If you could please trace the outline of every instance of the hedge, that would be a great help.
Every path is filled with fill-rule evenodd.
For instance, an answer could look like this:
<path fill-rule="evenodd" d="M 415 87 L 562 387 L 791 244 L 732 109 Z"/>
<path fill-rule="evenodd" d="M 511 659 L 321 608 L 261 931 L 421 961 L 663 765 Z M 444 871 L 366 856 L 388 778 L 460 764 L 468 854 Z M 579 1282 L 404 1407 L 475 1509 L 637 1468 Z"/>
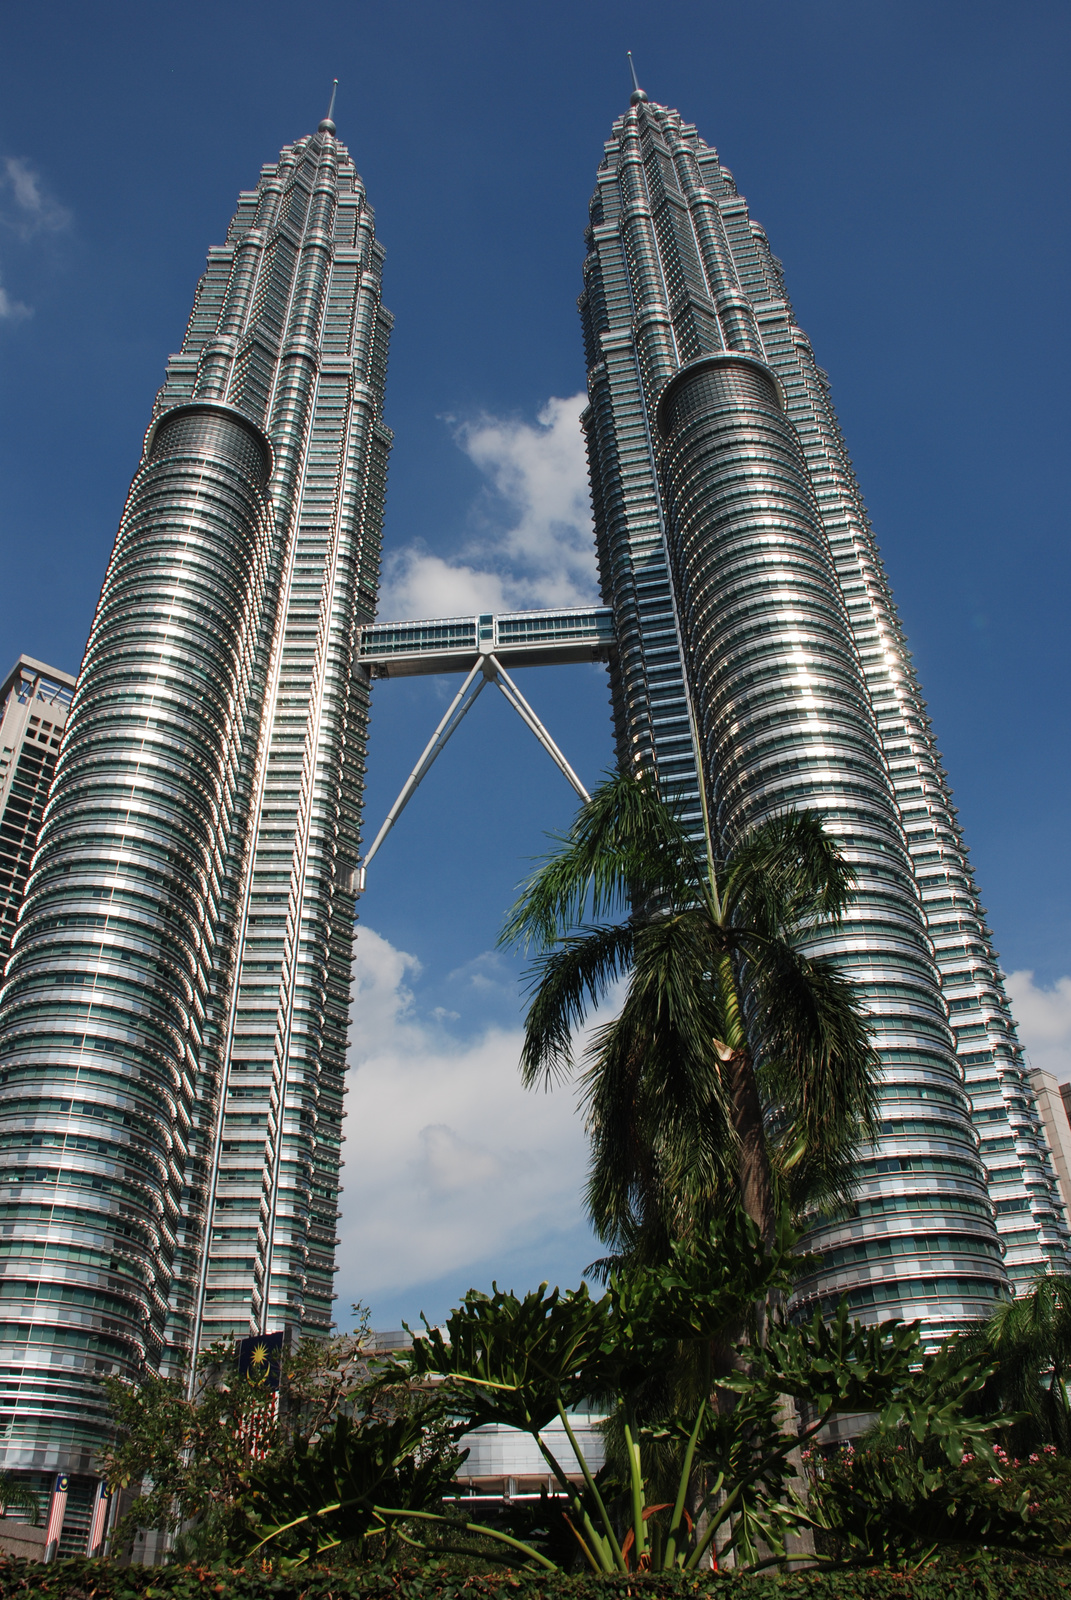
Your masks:
<path fill-rule="evenodd" d="M 464 1577 L 440 1568 L 388 1571 L 357 1567 L 306 1567 L 287 1574 L 266 1572 L 257 1567 L 231 1569 L 223 1566 L 120 1567 L 83 1559 L 59 1561 L 49 1566 L 0 1557 L 0 1600 L 205 1600 L 708 1600 L 906 1600 L 1071 1600 L 1071 1567 L 1042 1563 L 1017 1564 L 990 1556 L 962 1565 L 940 1563 L 916 1571 L 854 1570 L 801 1572 L 787 1577 L 734 1575 L 563 1578 L 511 1573 Z"/>

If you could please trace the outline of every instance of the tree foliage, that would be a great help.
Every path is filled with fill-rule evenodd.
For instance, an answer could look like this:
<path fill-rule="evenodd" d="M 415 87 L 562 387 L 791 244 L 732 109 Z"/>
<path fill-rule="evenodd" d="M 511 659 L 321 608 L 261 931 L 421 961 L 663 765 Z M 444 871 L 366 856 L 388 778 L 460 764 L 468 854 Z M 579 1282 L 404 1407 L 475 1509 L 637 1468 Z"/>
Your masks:
<path fill-rule="evenodd" d="M 985 1351 L 994 1369 L 978 1401 L 979 1407 L 1006 1412 L 1019 1418 L 1007 1429 L 1006 1445 L 1012 1453 L 1026 1457 L 1051 1444 L 1064 1456 L 1071 1456 L 1071 1409 L 1068 1404 L 1067 1384 L 1071 1371 L 1071 1276 L 1054 1274 L 1038 1278 L 1030 1293 L 998 1304 L 989 1320 L 962 1339 L 971 1350 Z"/>
<path fill-rule="evenodd" d="M 990 1368 L 959 1348 L 924 1355 L 917 1324 L 865 1328 L 851 1321 L 844 1303 L 832 1320 L 795 1325 L 778 1313 L 767 1325 L 763 1342 L 746 1347 L 738 1371 L 714 1376 L 686 1409 L 658 1415 L 647 1404 L 652 1377 L 680 1362 L 682 1350 L 710 1350 L 763 1298 L 787 1283 L 795 1234 L 784 1224 L 776 1250 L 766 1250 L 754 1223 L 738 1214 L 674 1249 L 670 1263 L 615 1272 L 605 1295 L 595 1300 L 585 1287 L 563 1294 L 544 1285 L 527 1295 L 470 1292 L 441 1329 L 429 1327 L 379 1374 L 379 1383 L 421 1388 L 454 1435 L 491 1422 L 518 1428 L 534 1440 L 559 1488 L 557 1511 L 587 1566 L 605 1575 L 641 1570 L 698 1571 L 715 1548 L 747 1567 L 785 1558 L 788 1535 L 812 1520 L 792 1486 L 791 1454 L 841 1413 L 875 1412 L 880 1436 L 902 1432 L 957 1463 L 967 1449 L 984 1456 L 997 1419 L 966 1416 L 964 1402 L 983 1385 Z M 526 1541 L 465 1519 L 461 1509 L 432 1505 L 444 1483 L 416 1457 L 399 1473 L 404 1434 L 380 1435 L 348 1433 L 344 1450 L 310 1447 L 300 1486 L 273 1491 L 263 1478 L 254 1510 L 263 1531 L 253 1551 L 307 1561 L 393 1528 L 419 1546 L 422 1523 L 447 1530 L 459 1541 L 476 1533 L 501 1543 L 515 1559 L 547 1569 L 559 1567 L 544 1538 Z M 595 1401 L 619 1419 L 627 1448 L 625 1469 L 593 1471 L 569 1422 L 572 1409 Z M 670 1443 L 678 1465 L 673 1501 L 650 1503 L 646 1462 L 652 1449 Z M 809 1416 L 803 1429 L 786 1425 L 785 1395 L 807 1399 Z M 571 1453 L 561 1460 L 544 1435 L 552 1420 L 560 1424 Z M 687 1508 L 688 1489 L 699 1471 L 704 1486 L 700 1505 Z"/>
<path fill-rule="evenodd" d="M 285 1460 L 315 1440 L 349 1402 L 367 1375 L 367 1333 L 363 1322 L 355 1333 L 326 1342 L 307 1339 L 283 1354 L 277 1406 L 258 1384 L 239 1376 L 236 1347 L 220 1343 L 200 1355 L 193 1395 L 184 1379 L 146 1375 L 137 1381 L 103 1378 L 115 1430 L 114 1442 L 99 1457 L 98 1468 L 111 1490 L 132 1489 L 137 1493 L 111 1538 L 112 1553 L 131 1548 L 151 1529 L 172 1537 L 176 1555 L 213 1557 L 240 1543 L 247 1518 L 248 1480 L 253 1461 L 266 1458 Z"/>
<path fill-rule="evenodd" d="M 549 1084 L 574 1074 L 573 1037 L 620 982 L 625 994 L 615 1019 L 595 1029 L 579 1075 L 592 1146 L 586 1199 L 596 1231 L 619 1253 L 650 1261 L 738 1201 L 771 1243 L 781 1196 L 798 1209 L 843 1199 L 851 1190 L 855 1152 L 874 1132 L 877 1062 L 863 1011 L 848 980 L 828 958 L 807 954 L 807 945 L 836 926 L 852 896 L 854 872 L 814 812 L 789 812 L 752 828 L 720 858 L 696 845 L 649 776 L 616 775 L 603 784 L 579 811 L 570 833 L 527 883 L 501 937 L 535 953 L 521 1067 L 527 1085 Z"/>

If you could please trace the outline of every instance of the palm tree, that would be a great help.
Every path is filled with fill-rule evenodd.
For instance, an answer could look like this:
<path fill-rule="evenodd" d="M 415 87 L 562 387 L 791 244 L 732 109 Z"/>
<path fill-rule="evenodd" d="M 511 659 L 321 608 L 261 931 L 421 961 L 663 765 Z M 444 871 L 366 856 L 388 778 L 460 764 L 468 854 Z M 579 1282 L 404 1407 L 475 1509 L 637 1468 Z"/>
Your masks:
<path fill-rule="evenodd" d="M 998 1304 L 990 1319 L 960 1338 L 974 1350 L 995 1361 L 997 1368 L 977 1397 L 977 1410 L 999 1411 L 1015 1419 L 1008 1429 L 1008 1446 L 1019 1454 L 1052 1443 L 1062 1455 L 1071 1455 L 1071 1414 L 1066 1387 L 1071 1375 L 1071 1275 L 1051 1274 L 1037 1279 L 1030 1293 Z"/>
<path fill-rule="evenodd" d="M 37 1496 L 25 1481 L 17 1477 L 10 1471 L 0 1469 L 0 1518 L 4 1517 L 9 1510 L 22 1511 L 26 1513 L 31 1523 L 35 1526 L 39 1523 L 39 1508 Z"/>
<path fill-rule="evenodd" d="M 504 927 L 503 940 L 535 951 L 521 1067 L 525 1085 L 550 1084 L 574 1074 L 573 1035 L 621 982 L 625 993 L 616 1018 L 595 1028 L 585 1050 L 581 1084 L 592 1147 L 586 1198 L 595 1229 L 620 1255 L 650 1260 L 737 1201 L 770 1244 L 779 1208 L 833 1204 L 850 1194 L 855 1151 L 874 1134 L 878 1062 L 861 1007 L 848 981 L 828 959 L 806 955 L 803 944 L 837 923 L 850 899 L 855 875 L 814 812 L 789 812 L 755 826 L 719 861 L 696 846 L 649 776 L 610 776 L 579 812 L 569 834 L 525 886 Z"/>

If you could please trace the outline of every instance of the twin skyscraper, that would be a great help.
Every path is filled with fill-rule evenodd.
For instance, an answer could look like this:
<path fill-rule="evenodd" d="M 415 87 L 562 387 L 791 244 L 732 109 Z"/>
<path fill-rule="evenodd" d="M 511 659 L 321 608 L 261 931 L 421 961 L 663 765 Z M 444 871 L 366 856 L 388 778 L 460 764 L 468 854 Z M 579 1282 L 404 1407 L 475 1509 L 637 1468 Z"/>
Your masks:
<path fill-rule="evenodd" d="M 386 632 L 374 628 L 390 432 L 382 419 L 391 318 L 380 302 L 383 252 L 355 164 L 327 118 L 242 193 L 225 244 L 211 249 L 181 352 L 171 358 L 123 515 L 75 691 L 0 1001 L 0 1196 L 2 1465 L 89 1477 L 106 1428 L 100 1375 L 182 1372 L 196 1347 L 256 1330 L 330 1331 L 351 969 L 370 693 Z M 591 205 L 581 305 L 590 401 L 585 417 L 603 604 L 586 619 L 542 612 L 540 638 L 574 640 L 586 626 L 608 662 L 619 763 L 651 767 L 699 825 L 701 785 L 719 839 L 786 807 L 818 809 L 859 872 L 850 916 L 824 947 L 850 971 L 869 1007 L 884 1068 L 881 1141 L 862 1160 L 855 1206 L 817 1230 L 822 1265 L 799 1293 L 822 1304 L 846 1291 L 863 1319 L 922 1316 L 935 1335 L 989 1312 L 995 1298 L 1066 1262 L 1068 1227 L 932 730 L 821 368 L 793 315 L 778 261 L 717 153 L 687 122 L 637 89 L 607 143 Z M 393 632 L 413 643 L 520 639 L 526 619 L 418 619 Z"/>

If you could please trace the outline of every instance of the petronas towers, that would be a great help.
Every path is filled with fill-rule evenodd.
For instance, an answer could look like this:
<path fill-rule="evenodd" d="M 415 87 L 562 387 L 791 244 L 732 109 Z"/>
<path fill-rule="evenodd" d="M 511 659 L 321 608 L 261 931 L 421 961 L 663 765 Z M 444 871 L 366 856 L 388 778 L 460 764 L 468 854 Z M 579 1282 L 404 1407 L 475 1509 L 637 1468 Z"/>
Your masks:
<path fill-rule="evenodd" d="M 198 1345 L 261 1328 L 326 1333 L 331 1326 L 350 970 L 371 671 L 361 634 L 375 617 L 389 434 L 382 419 L 390 318 L 379 300 L 383 254 L 359 175 L 331 120 L 284 151 L 239 202 L 225 245 L 211 249 L 181 352 L 171 358 L 116 539 L 71 708 L 0 1002 L 3 1465 L 89 1474 L 105 1427 L 99 1375 L 181 1371 Z M 822 370 L 793 315 L 778 261 L 713 146 L 638 88 L 606 147 L 591 208 L 581 305 L 591 402 L 585 417 L 619 762 L 651 767 L 700 828 L 702 796 L 718 839 L 788 806 L 817 808 L 857 868 L 860 889 L 849 918 L 827 945 L 865 995 L 885 1069 L 881 1141 L 863 1160 L 855 1206 L 815 1232 L 823 1263 L 800 1293 L 820 1303 L 847 1291 L 862 1317 L 922 1316 L 935 1334 L 985 1313 L 995 1298 L 1065 1260 L 1068 1229 L 939 754 Z"/>

